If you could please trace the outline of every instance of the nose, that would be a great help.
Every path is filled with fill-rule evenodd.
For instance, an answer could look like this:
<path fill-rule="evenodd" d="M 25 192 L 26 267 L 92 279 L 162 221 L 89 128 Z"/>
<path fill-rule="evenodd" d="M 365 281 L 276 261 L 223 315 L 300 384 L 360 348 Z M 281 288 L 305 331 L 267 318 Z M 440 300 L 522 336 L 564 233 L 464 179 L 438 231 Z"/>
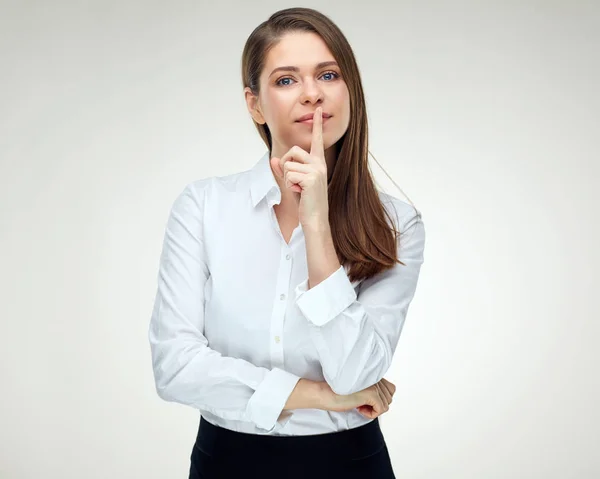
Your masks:
<path fill-rule="evenodd" d="M 308 102 L 311 103 L 316 103 L 320 101 L 322 102 L 323 97 L 323 93 L 317 82 L 313 81 L 306 81 L 303 87 L 301 97 L 301 102 L 304 103 Z"/>

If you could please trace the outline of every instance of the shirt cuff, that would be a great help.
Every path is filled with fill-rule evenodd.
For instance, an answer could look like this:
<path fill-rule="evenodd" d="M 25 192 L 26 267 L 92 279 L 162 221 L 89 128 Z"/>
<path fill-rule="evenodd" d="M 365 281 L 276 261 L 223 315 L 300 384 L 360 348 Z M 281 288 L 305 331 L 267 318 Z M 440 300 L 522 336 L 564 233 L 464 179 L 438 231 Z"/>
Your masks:
<path fill-rule="evenodd" d="M 277 427 L 281 428 L 288 422 L 293 412 L 283 410 L 284 406 L 295 387 L 297 383 L 301 378 L 293 374 L 278 368 L 273 368 L 265 377 L 249 400 L 247 407 L 247 412 L 251 420 L 260 428 L 270 432 Z"/>
<path fill-rule="evenodd" d="M 308 278 L 296 286 L 295 291 L 296 304 L 304 316 L 310 321 L 317 326 L 322 326 L 329 322 L 340 314 L 346 309 L 357 299 L 357 295 L 352 284 L 349 279 L 343 265 L 324 280 L 310 289 L 308 289 Z"/>

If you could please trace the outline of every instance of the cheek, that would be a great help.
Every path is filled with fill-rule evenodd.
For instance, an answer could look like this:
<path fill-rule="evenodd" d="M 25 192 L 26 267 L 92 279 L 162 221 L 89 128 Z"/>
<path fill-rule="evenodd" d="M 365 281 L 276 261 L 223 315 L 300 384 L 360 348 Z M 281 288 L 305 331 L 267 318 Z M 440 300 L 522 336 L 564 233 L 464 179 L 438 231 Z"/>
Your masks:
<path fill-rule="evenodd" d="M 346 95 L 342 95 L 342 96 L 339 101 L 342 106 L 341 105 L 340 111 L 342 119 L 342 121 L 344 129 L 348 126 L 350 119 L 350 102 L 349 97 L 346 93 Z"/>
<path fill-rule="evenodd" d="M 341 106 L 340 110 L 344 118 L 349 117 L 350 111 L 350 98 L 348 89 L 344 86 L 342 90 L 338 92 L 336 103 Z"/>
<path fill-rule="evenodd" d="M 285 127 L 286 123 L 286 120 L 289 121 L 289 114 L 286 112 L 290 111 L 289 101 L 287 101 L 279 95 L 271 95 L 266 102 L 266 106 L 268 113 L 268 123 L 273 127 L 270 129 L 277 131 Z"/>

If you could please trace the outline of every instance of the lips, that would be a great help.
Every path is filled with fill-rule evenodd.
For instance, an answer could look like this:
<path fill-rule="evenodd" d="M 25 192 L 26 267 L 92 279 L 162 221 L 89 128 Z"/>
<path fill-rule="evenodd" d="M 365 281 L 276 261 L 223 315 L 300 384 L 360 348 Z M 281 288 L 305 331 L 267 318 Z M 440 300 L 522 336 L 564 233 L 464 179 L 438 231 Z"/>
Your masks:
<path fill-rule="evenodd" d="M 296 120 L 298 122 L 302 122 L 306 120 L 312 120 L 314 115 L 314 113 L 310 113 L 305 115 L 304 115 Z M 330 118 L 332 115 L 328 113 L 324 112 L 323 111 L 322 116 L 323 120 L 327 119 L 325 118 Z"/>
<path fill-rule="evenodd" d="M 314 122 L 312 118 L 309 119 L 301 121 L 296 121 L 299 123 L 304 124 L 308 124 L 312 125 Z M 325 124 L 331 118 L 329 117 L 325 117 L 322 119 L 322 123 Z"/>

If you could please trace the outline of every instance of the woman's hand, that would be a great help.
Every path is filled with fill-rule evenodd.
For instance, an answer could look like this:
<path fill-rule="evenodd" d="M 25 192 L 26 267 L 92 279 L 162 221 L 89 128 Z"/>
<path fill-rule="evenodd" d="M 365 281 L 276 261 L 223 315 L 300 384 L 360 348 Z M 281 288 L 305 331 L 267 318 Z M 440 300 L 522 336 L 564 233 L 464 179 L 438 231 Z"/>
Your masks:
<path fill-rule="evenodd" d="M 349 395 L 337 395 L 325 381 L 322 385 L 323 389 L 323 409 L 327 410 L 340 412 L 355 409 L 361 414 L 369 419 L 373 419 L 388 411 L 397 387 L 392 383 L 384 378 L 379 382 L 365 389 Z"/>

